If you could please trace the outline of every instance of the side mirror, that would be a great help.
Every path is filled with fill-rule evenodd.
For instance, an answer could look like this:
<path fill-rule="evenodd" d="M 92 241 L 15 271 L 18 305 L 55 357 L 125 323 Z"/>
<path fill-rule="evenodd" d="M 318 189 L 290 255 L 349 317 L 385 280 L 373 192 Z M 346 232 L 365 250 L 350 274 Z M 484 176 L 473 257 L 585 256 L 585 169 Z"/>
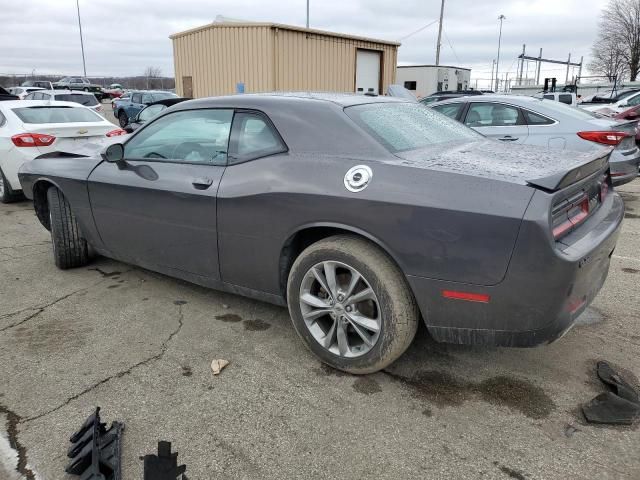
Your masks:
<path fill-rule="evenodd" d="M 124 157 L 124 146 L 120 143 L 116 143 L 108 146 L 101 154 L 102 160 L 112 163 L 117 163 L 123 161 Z"/>

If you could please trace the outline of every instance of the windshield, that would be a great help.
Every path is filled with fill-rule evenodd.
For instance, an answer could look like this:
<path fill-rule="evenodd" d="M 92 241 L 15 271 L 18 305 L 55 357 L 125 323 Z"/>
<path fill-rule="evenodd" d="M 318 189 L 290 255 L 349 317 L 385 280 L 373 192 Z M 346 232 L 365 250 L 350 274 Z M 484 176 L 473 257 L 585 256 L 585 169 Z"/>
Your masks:
<path fill-rule="evenodd" d="M 355 106 L 344 109 L 347 115 L 376 139 L 380 143 L 392 153 L 417 149 L 436 144 L 442 143 L 479 140 L 483 137 L 469 128 L 433 110 L 418 104 L 406 103 L 375 103 Z"/>
<path fill-rule="evenodd" d="M 103 120 L 100 116 L 91 110 L 79 107 L 55 106 L 39 106 L 37 107 L 29 107 L 15 108 L 13 111 L 19 119 L 25 123 L 34 124 L 57 123 L 84 123 L 99 122 Z"/>
<path fill-rule="evenodd" d="M 93 95 L 77 94 L 56 94 L 55 99 L 59 101 L 67 101 L 77 103 L 86 106 L 94 106 L 98 104 L 97 98 Z"/>

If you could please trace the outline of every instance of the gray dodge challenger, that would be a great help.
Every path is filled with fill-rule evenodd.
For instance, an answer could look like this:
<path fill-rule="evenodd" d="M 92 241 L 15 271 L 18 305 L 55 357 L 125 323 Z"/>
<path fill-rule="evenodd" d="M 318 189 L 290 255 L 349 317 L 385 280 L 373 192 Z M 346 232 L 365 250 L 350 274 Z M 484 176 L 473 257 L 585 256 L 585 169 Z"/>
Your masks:
<path fill-rule="evenodd" d="M 591 153 L 554 152 L 535 147 L 502 145 L 422 105 L 392 98 L 334 94 L 292 93 L 230 96 L 187 101 L 171 107 L 126 139 L 92 156 L 48 155 L 25 164 L 19 175 L 25 194 L 33 200 L 38 219 L 51 233 L 55 263 L 61 269 L 84 266 L 95 253 L 212 288 L 287 306 L 295 329 L 311 351 L 330 366 L 353 373 L 372 373 L 394 362 L 411 344 L 421 318 L 435 341 L 520 347 L 544 344 L 559 338 L 596 296 L 606 277 L 623 217 L 624 203 L 611 187 L 607 152 Z"/>

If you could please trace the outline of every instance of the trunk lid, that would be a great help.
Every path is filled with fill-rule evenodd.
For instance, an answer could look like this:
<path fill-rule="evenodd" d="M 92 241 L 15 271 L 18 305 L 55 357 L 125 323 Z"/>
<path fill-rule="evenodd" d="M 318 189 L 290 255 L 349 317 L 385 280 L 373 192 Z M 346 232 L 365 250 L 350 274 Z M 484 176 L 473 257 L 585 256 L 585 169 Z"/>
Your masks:
<path fill-rule="evenodd" d="M 612 148 L 597 148 L 590 152 L 557 151 L 535 146 L 502 144 L 496 141 L 482 140 L 477 142 L 454 144 L 441 144 L 421 149 L 395 153 L 404 160 L 403 164 L 419 168 L 440 170 L 532 186 L 550 191 L 556 191 L 580 180 L 606 167 Z"/>
<path fill-rule="evenodd" d="M 66 123 L 30 124 L 24 124 L 25 132 L 45 134 L 54 136 L 57 139 L 50 145 L 45 147 L 39 146 L 38 151 L 43 154 L 58 151 L 73 151 L 86 148 L 91 145 L 105 145 L 108 139 L 105 135 L 109 132 L 117 129 L 117 127 L 106 125 L 102 122 L 91 123 L 76 123 L 72 124 Z"/>

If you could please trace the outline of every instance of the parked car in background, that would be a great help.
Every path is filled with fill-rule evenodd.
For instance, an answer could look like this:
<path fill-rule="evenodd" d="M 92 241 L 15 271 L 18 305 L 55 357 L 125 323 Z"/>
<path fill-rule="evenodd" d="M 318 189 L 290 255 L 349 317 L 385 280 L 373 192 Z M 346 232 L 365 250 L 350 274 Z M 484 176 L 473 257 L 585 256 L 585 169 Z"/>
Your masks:
<path fill-rule="evenodd" d="M 619 120 L 633 121 L 634 120 L 640 120 L 640 105 L 637 105 L 614 115 L 612 118 Z M 636 136 L 636 144 L 640 146 L 640 127 Z"/>
<path fill-rule="evenodd" d="M 601 104 L 597 103 L 591 104 L 581 104 L 581 108 L 590 111 L 600 113 L 607 116 L 613 116 L 623 111 L 635 106 L 640 105 L 640 91 L 625 94 L 614 102 L 607 104 Z"/>
<path fill-rule="evenodd" d="M 120 98 L 123 94 L 125 90 L 123 86 L 122 85 L 117 83 L 112 83 L 107 89 L 103 89 L 103 92 L 108 95 L 111 99 L 118 98 Z"/>
<path fill-rule="evenodd" d="M 567 92 L 549 92 L 545 93 L 540 93 L 532 96 L 536 98 L 542 98 L 547 100 L 551 100 L 566 104 L 572 106 L 577 106 L 578 104 L 577 97 L 575 93 Z"/>
<path fill-rule="evenodd" d="M 640 92 L 640 88 L 625 88 L 627 89 L 607 90 L 609 91 L 598 92 L 592 95 L 586 96 L 581 98 L 581 105 L 588 106 L 586 105 L 601 104 L 609 104 L 618 102 L 635 93 Z"/>
<path fill-rule="evenodd" d="M 133 134 L 98 155 L 83 158 L 39 159 L 24 165 L 19 175 L 25 194 L 34 201 L 34 209 L 43 226 L 51 232 L 54 262 L 61 270 L 88 264 L 90 251 L 213 288 L 287 305 L 297 334 L 313 353 L 330 366 L 359 375 L 381 370 L 398 358 L 410 345 L 422 319 L 436 342 L 530 347 L 560 338 L 593 300 L 605 280 L 624 214 L 623 201 L 610 187 L 608 151 L 566 152 L 494 142 L 420 104 L 381 96 L 291 93 L 242 95 L 194 100 L 174 105 Z"/>
<path fill-rule="evenodd" d="M 53 89 L 52 83 L 48 81 L 36 81 L 30 80 L 24 82 L 19 86 L 24 87 L 36 87 L 46 89 Z"/>
<path fill-rule="evenodd" d="M 123 129 L 128 133 L 132 133 L 146 123 L 171 106 L 191 99 L 187 98 L 177 97 L 157 101 L 148 105 L 139 112 Z"/>
<path fill-rule="evenodd" d="M 96 112 L 101 112 L 102 108 L 101 104 L 91 92 L 63 90 L 40 90 L 38 91 L 32 92 L 25 97 L 25 100 L 44 100 L 67 101 L 77 103 L 86 107 L 90 108 Z"/>
<path fill-rule="evenodd" d="M 0 86 L 0 101 L 16 100 L 20 100 L 18 96 L 11 93 L 7 90 Z"/>
<path fill-rule="evenodd" d="M 93 93 L 100 102 L 105 96 L 101 86 L 91 83 L 88 79 L 81 77 L 65 77 L 52 84 L 54 89 L 77 90 Z"/>
<path fill-rule="evenodd" d="M 640 163 L 640 152 L 634 140 L 637 132 L 637 121 L 622 122 L 597 116 L 593 113 L 558 102 L 526 96 L 487 95 L 480 97 L 469 97 L 456 99 L 432 105 L 431 107 L 444 114 L 461 122 L 486 136 L 507 143 L 538 145 L 552 149 L 584 151 L 614 147 L 610 160 L 612 181 L 614 185 L 621 185 L 631 181 L 637 177 Z"/>
<path fill-rule="evenodd" d="M 449 91 L 437 92 L 423 98 L 419 100 L 421 104 L 427 105 L 433 103 L 450 99 L 463 97 L 468 96 L 483 95 L 482 91 L 476 90 L 468 90 L 464 91 Z"/>
<path fill-rule="evenodd" d="M 18 96 L 19 99 L 23 100 L 30 93 L 34 91 L 40 90 L 44 90 L 42 88 L 38 87 L 12 87 L 7 90 L 12 94 Z"/>
<path fill-rule="evenodd" d="M 114 116 L 118 119 L 120 125 L 123 129 L 144 107 L 160 100 L 172 98 L 178 98 L 176 94 L 164 91 L 132 91 L 124 95 L 119 99 L 115 99 L 112 104 Z"/>
<path fill-rule="evenodd" d="M 93 111 L 76 103 L 52 101 L 9 101 L 0 103 L 0 202 L 7 203 L 21 198 L 21 188 L 18 178 L 18 170 L 25 163 L 41 155 L 62 150 L 75 150 L 88 143 L 102 145 L 105 139 L 126 133 Z"/>

